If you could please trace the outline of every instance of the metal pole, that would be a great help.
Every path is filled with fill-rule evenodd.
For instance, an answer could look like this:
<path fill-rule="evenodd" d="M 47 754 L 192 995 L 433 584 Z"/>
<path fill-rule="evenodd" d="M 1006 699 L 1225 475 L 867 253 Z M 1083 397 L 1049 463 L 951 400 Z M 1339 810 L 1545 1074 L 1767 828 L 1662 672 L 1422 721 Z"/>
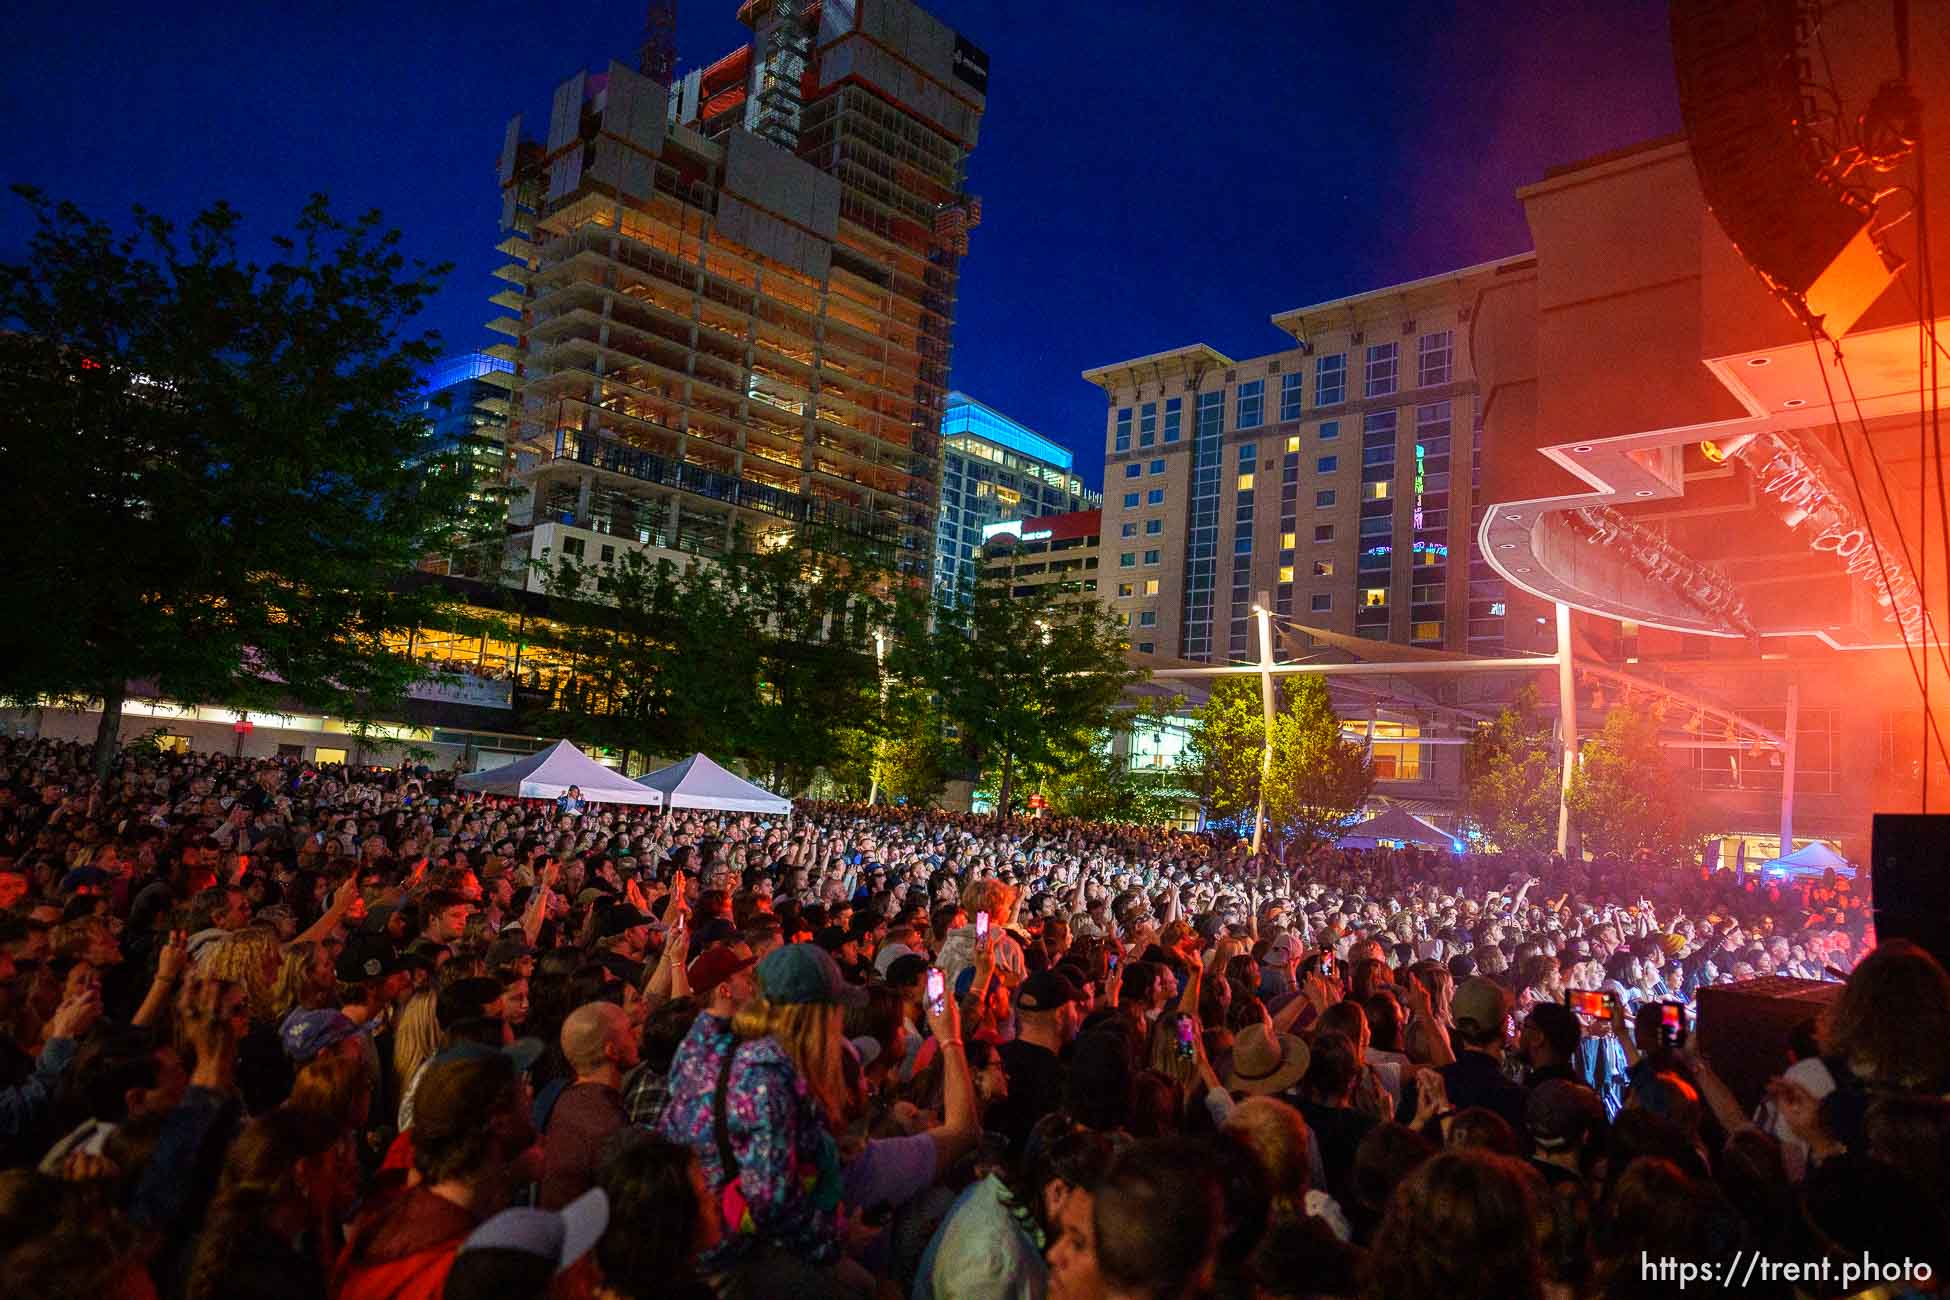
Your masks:
<path fill-rule="evenodd" d="M 1560 854 L 1568 853 L 1570 818 L 1568 797 L 1577 763 L 1579 748 L 1577 725 L 1576 684 L 1571 632 L 1571 612 L 1569 606 L 1560 602 L 1555 605 L 1560 708 L 1560 735 L 1563 748 L 1556 848 Z"/>
<path fill-rule="evenodd" d="M 1797 755 L 1798 707 L 1798 683 L 1792 682 L 1788 685 L 1785 722 L 1785 745 L 1782 751 L 1782 787 L 1780 813 L 1780 844 L 1778 856 L 1785 856 L 1793 852 L 1793 810 Z"/>
<path fill-rule="evenodd" d="M 1263 736 L 1259 796 L 1256 808 L 1251 852 L 1256 856 L 1260 851 L 1265 817 L 1267 785 L 1270 780 L 1276 711 L 1272 669 L 1274 665 L 1270 628 L 1270 612 L 1266 606 L 1267 593 L 1261 591 L 1258 603 L 1253 606 L 1258 628 L 1260 655 L 1259 662 L 1263 712 Z"/>
<path fill-rule="evenodd" d="M 877 628 L 874 633 L 876 657 L 876 670 L 879 681 L 879 699 L 884 713 L 887 691 L 883 665 L 886 645 L 885 632 Z M 870 760 L 870 789 L 868 802 L 870 807 L 876 802 L 878 790 L 878 764 L 880 759 L 882 742 L 880 738 L 876 738 Z"/>

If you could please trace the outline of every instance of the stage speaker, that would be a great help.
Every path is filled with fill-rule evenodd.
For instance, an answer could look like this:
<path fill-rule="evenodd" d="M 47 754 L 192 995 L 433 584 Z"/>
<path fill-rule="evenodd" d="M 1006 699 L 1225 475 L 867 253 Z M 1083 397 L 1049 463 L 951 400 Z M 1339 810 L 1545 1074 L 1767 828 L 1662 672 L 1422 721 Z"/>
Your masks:
<path fill-rule="evenodd" d="M 1670 0 L 1669 15 L 1681 109 L 1693 158 L 1708 207 L 1745 260 L 1796 313 L 1839 339 L 1877 299 L 1894 276 L 1894 266 L 1870 231 L 1874 205 L 1837 183 L 1828 150 L 1805 125 L 1804 84 L 1813 81 L 1805 48 L 1805 6 L 1794 0 Z"/>
<path fill-rule="evenodd" d="M 1789 1046 L 1795 1027 L 1818 1016 L 1839 998 L 1843 984 L 1770 976 L 1733 984 L 1700 987 L 1697 997 L 1695 1030 L 1702 1053 L 1750 1115 L 1762 1098 L 1767 1082 L 1787 1068 Z"/>
<path fill-rule="evenodd" d="M 1875 929 L 1878 942 L 1900 937 L 1915 942 L 1950 968 L 1950 814 L 1906 814 L 1878 813 L 1873 816 L 1871 859 Z"/>

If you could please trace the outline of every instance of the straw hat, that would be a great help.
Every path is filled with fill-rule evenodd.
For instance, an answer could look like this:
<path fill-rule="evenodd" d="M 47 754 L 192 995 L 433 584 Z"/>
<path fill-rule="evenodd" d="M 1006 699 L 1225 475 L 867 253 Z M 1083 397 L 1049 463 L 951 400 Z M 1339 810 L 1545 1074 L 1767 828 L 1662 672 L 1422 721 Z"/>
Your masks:
<path fill-rule="evenodd" d="M 1310 1063 L 1310 1051 L 1302 1040 L 1287 1034 L 1272 1035 L 1262 1023 L 1245 1028 L 1235 1040 L 1226 1085 L 1230 1091 L 1264 1095 L 1278 1094 L 1293 1086 L 1306 1074 Z"/>

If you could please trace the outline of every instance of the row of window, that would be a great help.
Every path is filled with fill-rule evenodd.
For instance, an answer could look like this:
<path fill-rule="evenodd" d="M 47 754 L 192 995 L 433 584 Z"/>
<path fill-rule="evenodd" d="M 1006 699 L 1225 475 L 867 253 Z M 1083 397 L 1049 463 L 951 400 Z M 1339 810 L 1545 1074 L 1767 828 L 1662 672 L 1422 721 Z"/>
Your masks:
<path fill-rule="evenodd" d="M 1444 330 L 1418 336 L 1416 351 L 1416 386 L 1424 388 L 1450 383 L 1453 373 L 1453 332 Z M 1364 357 L 1363 395 L 1368 398 L 1386 397 L 1400 391 L 1400 342 L 1391 341 L 1367 346 Z M 1134 429 L 1137 448 L 1151 447 L 1159 441 L 1157 402 L 1117 410 L 1113 438 L 1115 452 L 1132 449 Z M 1314 407 L 1342 405 L 1347 399 L 1347 353 L 1316 355 L 1314 366 Z M 1266 379 L 1241 380 L 1234 388 L 1234 429 L 1260 428 L 1266 415 Z M 1283 422 L 1299 419 L 1303 404 L 1302 374 L 1298 370 L 1280 375 L 1278 419 Z M 1182 424 L 1182 398 L 1165 398 L 1163 442 L 1168 445 L 1180 440 Z"/>

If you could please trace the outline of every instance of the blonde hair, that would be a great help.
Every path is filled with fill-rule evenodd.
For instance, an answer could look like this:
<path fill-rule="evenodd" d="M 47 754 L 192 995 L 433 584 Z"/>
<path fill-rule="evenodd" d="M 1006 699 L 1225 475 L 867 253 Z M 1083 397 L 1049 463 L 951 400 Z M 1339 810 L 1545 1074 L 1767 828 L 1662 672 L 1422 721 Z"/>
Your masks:
<path fill-rule="evenodd" d="M 1253 1096 L 1240 1102 L 1225 1122 L 1224 1131 L 1240 1140 L 1251 1151 L 1268 1176 L 1269 1191 L 1276 1209 L 1302 1213 L 1310 1176 L 1310 1134 L 1304 1119 L 1292 1105 L 1273 1097 Z"/>
<path fill-rule="evenodd" d="M 1147 1067 L 1169 1078 L 1189 1095 L 1203 1095 L 1204 1090 L 1200 1083 L 1198 1044 L 1191 1059 L 1184 1058 L 1179 1049 L 1177 1027 L 1180 1020 L 1188 1019 L 1193 1023 L 1195 1036 L 1200 1034 L 1197 1017 L 1185 1012 L 1170 1011 L 1159 1016 L 1152 1026 L 1149 1040 Z"/>
<path fill-rule="evenodd" d="M 838 1124 L 846 1114 L 847 1091 L 840 1058 L 842 1009 L 833 1003 L 775 1004 L 759 993 L 737 1012 L 732 1024 L 733 1033 L 745 1042 L 771 1037 L 790 1060 L 822 1109 L 829 1124 Z"/>
<path fill-rule="evenodd" d="M 311 941 L 290 944 L 285 949 L 282 963 L 272 989 L 272 1002 L 274 1015 L 281 1019 L 292 1011 L 299 1009 L 318 1009 L 324 1006 L 327 999 L 312 997 L 317 1006 L 306 1006 L 307 995 L 313 991 L 309 988 L 311 966 L 317 957 L 318 946 Z"/>
<path fill-rule="evenodd" d="M 987 877 L 973 883 L 961 896 L 961 907 L 972 916 L 976 911 L 988 912 L 992 925 L 1008 925 L 1013 919 L 1019 893 L 1013 885 L 994 877 Z"/>
<path fill-rule="evenodd" d="M 199 974 L 236 985 L 244 990 L 251 1020 L 258 1023 L 274 1021 L 277 1012 L 274 990 L 279 974 L 268 971 L 269 959 L 275 956 L 282 963 L 281 942 L 273 929 L 255 926 L 231 932 L 214 943 L 199 965 Z"/>
<path fill-rule="evenodd" d="M 437 993 L 430 987 L 413 995 L 402 1008 L 396 1021 L 392 1065 L 399 1095 L 404 1096 L 420 1066 L 438 1054 L 442 1046 L 442 1031 L 437 1019 Z"/>

